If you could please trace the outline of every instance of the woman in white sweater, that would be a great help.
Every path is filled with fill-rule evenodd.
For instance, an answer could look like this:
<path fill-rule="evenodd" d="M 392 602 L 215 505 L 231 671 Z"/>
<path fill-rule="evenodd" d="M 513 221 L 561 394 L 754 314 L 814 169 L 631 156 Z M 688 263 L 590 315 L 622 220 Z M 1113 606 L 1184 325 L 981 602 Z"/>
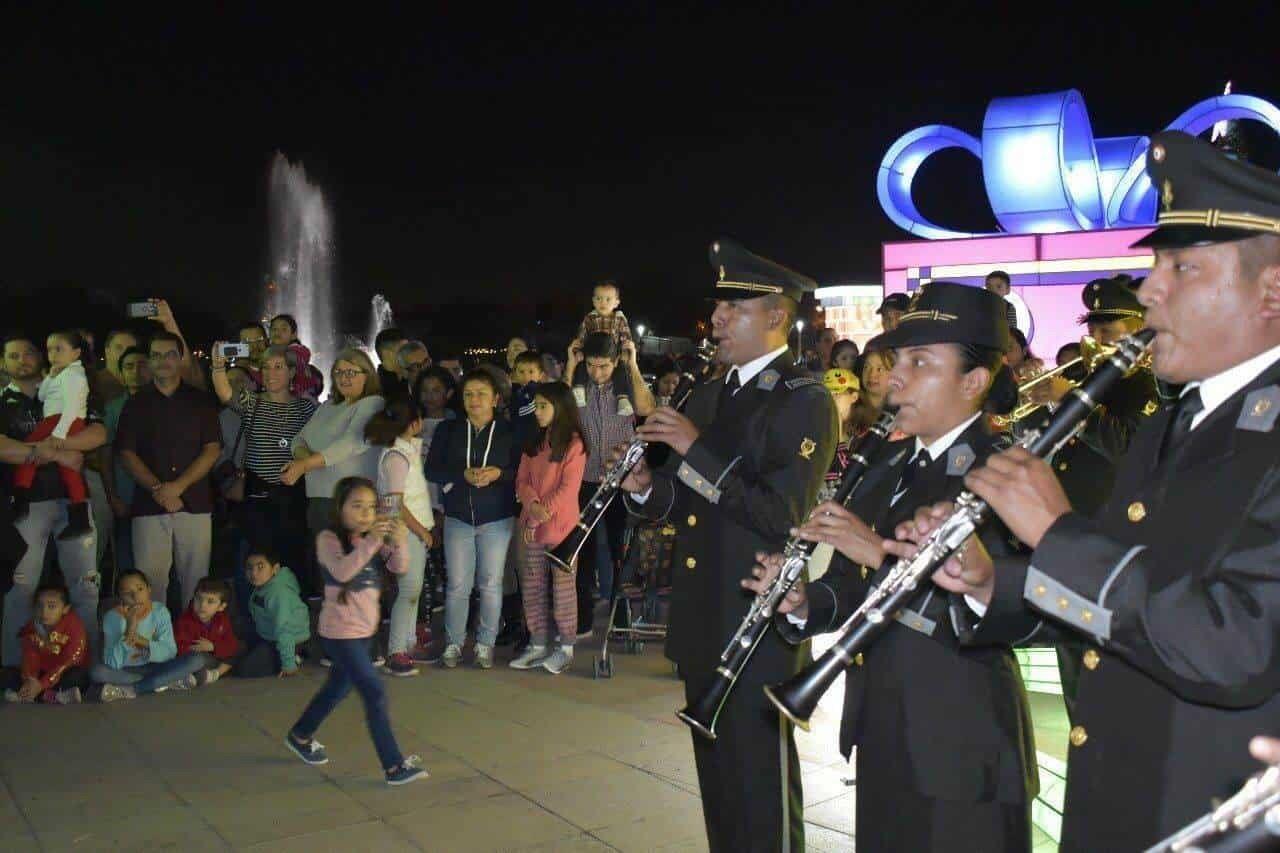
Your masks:
<path fill-rule="evenodd" d="M 312 540 L 329 525 L 335 487 L 341 479 L 352 476 L 376 479 L 380 448 L 372 448 L 365 440 L 364 433 L 369 420 L 385 406 L 375 368 L 367 355 L 359 349 L 350 348 L 340 352 L 330 372 L 330 399 L 320 406 L 292 442 L 294 461 L 285 466 L 280 477 L 282 484 L 291 485 L 304 478 L 308 501 L 307 520 Z M 318 594 L 322 588 L 312 570 L 304 583 L 307 594 Z"/>

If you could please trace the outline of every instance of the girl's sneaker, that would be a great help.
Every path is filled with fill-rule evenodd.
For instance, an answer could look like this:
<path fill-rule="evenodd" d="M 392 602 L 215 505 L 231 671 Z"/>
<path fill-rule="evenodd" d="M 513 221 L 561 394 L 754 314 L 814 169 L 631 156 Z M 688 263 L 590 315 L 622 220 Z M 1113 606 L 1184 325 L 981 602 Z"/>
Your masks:
<path fill-rule="evenodd" d="M 446 668 L 456 668 L 461 661 L 462 657 L 462 651 L 459 645 L 455 644 L 449 644 L 445 649 L 440 661 Z"/>
<path fill-rule="evenodd" d="M 4 691 L 4 698 L 6 702 L 17 703 L 24 702 L 17 691 L 12 689 L 8 689 Z"/>
<path fill-rule="evenodd" d="M 167 685 L 168 689 L 183 691 L 190 690 L 195 688 L 200 684 L 195 674 L 190 674 Z"/>
<path fill-rule="evenodd" d="M 109 684 L 104 684 L 99 695 L 99 700 L 104 703 L 108 703 L 119 700 L 136 698 L 136 692 L 133 686 Z"/>
<path fill-rule="evenodd" d="M 285 743 L 293 752 L 307 764 L 315 766 L 327 764 L 329 760 L 324 745 L 314 738 L 304 743 L 297 739 L 291 732 L 286 735 Z"/>
<path fill-rule="evenodd" d="M 508 663 L 511 668 L 519 670 L 527 670 L 540 666 L 547 655 L 547 650 L 545 645 L 529 645 L 524 652 Z"/>
<path fill-rule="evenodd" d="M 82 702 L 82 695 L 78 686 L 59 690 L 52 689 L 45 691 L 44 700 L 46 703 L 67 705 L 68 704 L 78 704 Z"/>
<path fill-rule="evenodd" d="M 419 671 L 415 665 L 413 659 L 406 653 L 396 653 L 391 655 L 383 668 L 389 675 L 397 677 L 407 677 L 417 675 Z"/>
<path fill-rule="evenodd" d="M 559 647 L 542 662 L 543 668 L 555 675 L 560 674 L 571 666 L 573 658 L 573 651 L 572 647 Z"/>
<path fill-rule="evenodd" d="M 204 686 L 216 682 L 220 677 L 219 671 L 214 667 L 209 669 L 203 669 L 194 674 L 198 686 Z"/>
<path fill-rule="evenodd" d="M 421 767 L 421 758 L 415 755 L 405 756 L 401 764 L 392 770 L 386 773 L 387 784 L 394 786 L 404 785 L 419 779 L 425 778 L 429 775 L 426 770 Z"/>
<path fill-rule="evenodd" d="M 477 644 L 475 647 L 475 654 L 474 658 L 476 666 L 482 669 L 491 669 L 493 665 L 493 659 L 494 651 L 493 646 Z"/>

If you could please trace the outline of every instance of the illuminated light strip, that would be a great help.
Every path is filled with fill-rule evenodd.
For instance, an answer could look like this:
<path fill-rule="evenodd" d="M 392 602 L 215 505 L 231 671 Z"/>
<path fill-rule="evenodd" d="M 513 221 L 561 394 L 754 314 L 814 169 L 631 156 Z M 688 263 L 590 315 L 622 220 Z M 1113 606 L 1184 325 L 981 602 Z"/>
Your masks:
<path fill-rule="evenodd" d="M 735 289 L 744 289 L 749 291 L 781 294 L 785 290 L 780 286 L 751 283 L 737 282 L 721 280 L 716 283 L 716 288 Z"/>
<path fill-rule="evenodd" d="M 1153 266 L 1154 258 L 1150 255 L 1133 255 L 1116 257 L 1012 262 L 1000 267 L 1011 275 L 1042 274 L 1069 272 L 1104 271 L 1115 269 L 1145 269 Z M 976 264 L 932 267 L 930 279 L 921 279 L 922 283 L 927 280 L 944 280 L 950 277 L 971 277 L 984 275 L 994 269 L 992 261 Z"/>
<path fill-rule="evenodd" d="M 1215 209 L 1199 211 L 1175 211 L 1158 214 L 1158 225 L 1198 225 L 1213 228 L 1233 228 L 1256 231 L 1264 233 L 1280 233 L 1280 220 L 1243 213 L 1227 212 Z"/>

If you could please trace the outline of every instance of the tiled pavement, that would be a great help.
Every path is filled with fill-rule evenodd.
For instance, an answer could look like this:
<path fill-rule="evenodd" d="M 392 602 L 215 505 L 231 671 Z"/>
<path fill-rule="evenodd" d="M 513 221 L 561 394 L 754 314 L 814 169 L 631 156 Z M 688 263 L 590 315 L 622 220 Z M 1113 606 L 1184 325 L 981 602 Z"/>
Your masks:
<path fill-rule="evenodd" d="M 305 766 L 284 749 L 280 738 L 324 677 L 323 670 L 310 666 L 299 679 L 248 682 L 229 679 L 192 692 L 164 694 L 116 704 L 69 707 L 0 707 L 0 849 L 87 850 L 150 850 L 391 851 L 401 850 L 694 851 L 706 848 L 688 731 L 673 717 L 683 693 L 655 643 L 638 656 L 617 655 L 612 680 L 591 679 L 591 647 L 583 646 L 571 672 L 559 677 L 498 667 L 486 673 L 467 666 L 451 671 L 426 667 L 417 678 L 388 679 L 394 726 L 405 751 L 421 753 L 431 778 L 398 789 L 385 786 L 354 694 L 319 732 L 332 761 L 321 769 Z M 853 774 L 836 752 L 832 719 L 801 737 L 809 850 L 852 851 L 853 789 L 844 779 Z"/>

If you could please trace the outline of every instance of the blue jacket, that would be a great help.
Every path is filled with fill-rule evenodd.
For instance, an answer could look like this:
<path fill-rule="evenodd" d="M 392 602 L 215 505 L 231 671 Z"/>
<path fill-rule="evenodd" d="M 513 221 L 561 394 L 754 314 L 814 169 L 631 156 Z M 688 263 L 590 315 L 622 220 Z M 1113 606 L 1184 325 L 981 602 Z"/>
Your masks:
<path fill-rule="evenodd" d="M 474 526 L 514 517 L 516 505 L 514 485 L 521 449 L 510 422 L 498 417 L 477 434 L 467 417 L 441 423 L 434 434 L 425 466 L 425 473 L 428 480 L 439 485 L 446 515 Z M 483 488 L 472 486 L 462 477 L 466 467 L 482 467 L 482 463 L 502 469 L 500 479 Z M 467 447 L 470 434 L 471 458 L 467 461 Z M 487 463 L 484 457 L 488 447 Z"/>
<path fill-rule="evenodd" d="M 151 611 L 137 626 L 138 635 L 149 640 L 149 646 L 140 649 L 126 644 L 124 640 L 127 624 L 125 617 L 116 609 L 109 610 L 103 621 L 104 640 L 103 653 L 103 663 L 114 669 L 167 661 L 176 657 L 177 651 L 170 614 L 163 604 L 153 601 Z"/>

